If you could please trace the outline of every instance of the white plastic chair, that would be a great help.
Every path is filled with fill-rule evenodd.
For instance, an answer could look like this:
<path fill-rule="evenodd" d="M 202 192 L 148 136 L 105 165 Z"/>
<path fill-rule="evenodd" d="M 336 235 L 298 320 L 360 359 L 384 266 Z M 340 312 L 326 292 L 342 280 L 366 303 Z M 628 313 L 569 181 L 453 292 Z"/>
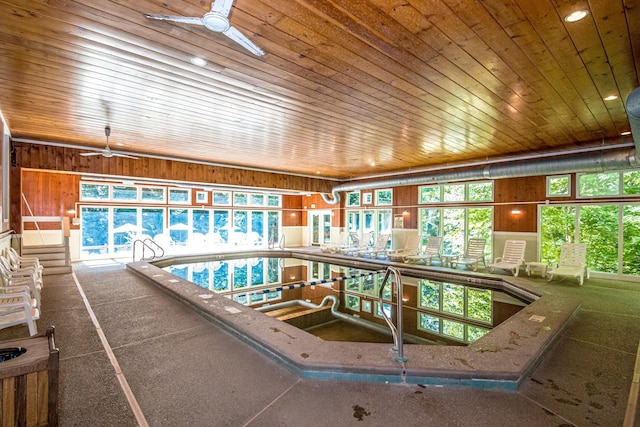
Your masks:
<path fill-rule="evenodd" d="M 404 259 L 405 262 L 410 263 L 417 263 L 415 264 L 424 263 L 430 265 L 434 258 L 438 258 L 439 261 L 442 262 L 441 257 L 441 251 L 443 238 L 440 236 L 429 236 L 424 250 L 420 253 L 413 255 L 406 256 Z"/>
<path fill-rule="evenodd" d="M 400 262 L 405 261 L 405 257 L 416 255 L 420 252 L 420 248 L 422 236 L 417 233 L 410 233 L 406 239 L 404 247 L 401 249 L 392 250 L 388 251 L 389 261 Z"/>
<path fill-rule="evenodd" d="M 513 275 L 517 277 L 521 266 L 525 264 L 524 258 L 526 246 L 526 241 L 522 240 L 506 240 L 502 256 L 495 259 L 493 263 L 487 266 L 490 272 L 492 272 L 496 269 L 500 269 L 510 271 Z"/>
<path fill-rule="evenodd" d="M 27 324 L 31 336 L 37 334 L 37 329 L 35 321 L 39 318 L 39 309 L 32 306 L 30 295 L 26 292 L 16 292 L 14 293 L 0 293 L 0 329 L 2 329 L 22 324 Z"/>
<path fill-rule="evenodd" d="M 464 254 L 455 259 L 452 259 L 451 264 L 452 268 L 456 268 L 458 264 L 465 265 L 468 269 L 470 266 L 473 271 L 477 271 L 481 261 L 485 268 L 487 267 L 485 259 L 485 253 L 486 239 L 482 238 L 470 238 L 468 240 L 466 249 Z"/>
<path fill-rule="evenodd" d="M 561 247 L 560 258 L 557 266 L 548 271 L 548 281 L 552 280 L 554 276 L 560 276 L 577 277 L 579 285 L 583 284 L 585 275 L 589 279 L 589 271 L 587 267 L 586 258 L 587 248 L 586 244 L 580 243 L 564 243 Z"/>
<path fill-rule="evenodd" d="M 390 234 L 383 233 L 378 235 L 374 244 L 372 247 L 368 247 L 357 251 L 357 255 L 365 257 L 368 256 L 372 258 L 380 257 L 382 256 L 387 257 L 387 246 L 390 238 Z"/>

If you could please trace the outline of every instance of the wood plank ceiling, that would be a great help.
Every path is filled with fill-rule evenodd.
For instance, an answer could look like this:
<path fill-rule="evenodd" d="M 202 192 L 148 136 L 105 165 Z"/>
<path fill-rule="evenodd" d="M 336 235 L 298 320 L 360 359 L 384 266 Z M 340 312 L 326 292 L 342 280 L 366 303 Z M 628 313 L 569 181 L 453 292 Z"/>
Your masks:
<path fill-rule="evenodd" d="M 640 0 L 326 0 L 235 0 L 229 21 L 267 53 L 258 58 L 225 36 L 200 26 L 147 19 L 144 13 L 200 17 L 210 10 L 211 3 L 203 0 L 0 0 L 0 107 L 14 139 L 44 141 L 98 149 L 105 146 L 104 126 L 111 126 L 111 148 L 126 152 L 179 158 L 338 179 L 399 172 L 440 165 L 630 142 L 631 136 L 619 136 L 629 128 L 623 100 L 638 85 L 640 61 Z M 572 24 L 562 18 L 575 9 L 588 9 L 588 17 Z M 190 64 L 193 55 L 209 61 L 205 68 Z M 619 97 L 605 102 L 608 95 Z"/>

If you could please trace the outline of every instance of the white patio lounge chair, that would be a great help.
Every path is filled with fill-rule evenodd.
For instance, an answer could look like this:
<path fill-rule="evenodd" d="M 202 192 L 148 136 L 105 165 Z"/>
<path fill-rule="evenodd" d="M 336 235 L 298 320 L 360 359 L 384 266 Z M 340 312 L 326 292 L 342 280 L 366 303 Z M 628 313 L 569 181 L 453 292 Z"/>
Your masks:
<path fill-rule="evenodd" d="M 439 261 L 442 262 L 441 258 L 442 236 L 429 236 L 424 250 L 420 253 L 413 255 L 406 256 L 403 260 L 407 263 L 415 263 L 417 264 L 424 263 L 428 265 L 431 265 L 434 258 L 438 258 Z"/>
<path fill-rule="evenodd" d="M 485 254 L 484 252 L 486 244 L 486 239 L 482 238 L 470 238 L 468 240 L 466 249 L 464 255 L 451 259 L 451 268 L 457 268 L 458 263 L 472 269 L 474 271 L 478 271 L 479 263 L 481 262 L 485 268 L 487 267 L 485 259 Z"/>
<path fill-rule="evenodd" d="M 495 258 L 494 263 L 488 265 L 489 272 L 492 272 L 496 269 L 500 269 L 510 271 L 514 276 L 518 276 L 520 268 L 525 264 L 524 258 L 526 246 L 526 241 L 522 240 L 506 240 L 502 256 Z"/>
<path fill-rule="evenodd" d="M 22 324 L 27 324 L 31 337 L 37 333 L 37 329 L 35 321 L 39 318 L 39 309 L 32 307 L 31 298 L 27 292 L 16 292 L 14 293 L 0 293 L 0 329 Z"/>
<path fill-rule="evenodd" d="M 375 258 L 380 257 L 387 257 L 387 246 L 390 238 L 390 234 L 386 233 L 382 233 L 378 235 L 373 246 L 362 249 L 357 251 L 358 256 Z"/>
<path fill-rule="evenodd" d="M 42 282 L 36 277 L 34 273 L 28 274 L 18 273 L 20 274 L 13 273 L 7 269 L 4 263 L 0 263 L 0 278 L 1 282 L 0 289 L 1 292 L 19 292 L 28 289 L 30 294 L 38 304 L 40 300 L 42 286 Z"/>
<path fill-rule="evenodd" d="M 586 244 L 580 243 L 565 243 L 561 246 L 560 257 L 558 264 L 555 268 L 551 268 L 547 273 L 548 281 L 552 280 L 554 276 L 560 276 L 577 277 L 579 285 L 583 284 L 585 276 L 589 279 L 589 272 L 586 261 L 586 255 L 587 249 Z"/>
<path fill-rule="evenodd" d="M 11 266 L 15 268 L 25 268 L 30 267 L 36 269 L 41 275 L 43 268 L 40 262 L 38 257 L 34 256 L 20 256 L 16 250 L 11 247 L 7 247 L 6 254 L 7 258 L 10 262 Z"/>
<path fill-rule="evenodd" d="M 359 236 L 357 232 L 349 232 L 348 242 L 342 247 L 337 248 L 335 252 L 347 255 L 356 253 L 360 250 L 364 249 L 368 246 L 360 247 L 360 240 Z"/>
<path fill-rule="evenodd" d="M 320 248 L 322 252 L 333 253 L 344 247 L 347 243 L 349 236 L 347 232 L 343 231 L 344 232 L 340 232 L 335 240 L 327 244 L 320 244 Z"/>
<path fill-rule="evenodd" d="M 410 233 L 406 239 L 404 247 L 400 249 L 392 250 L 388 251 L 388 256 L 390 261 L 397 262 L 404 262 L 406 256 L 417 255 L 420 251 L 421 239 L 423 238 L 417 233 Z"/>

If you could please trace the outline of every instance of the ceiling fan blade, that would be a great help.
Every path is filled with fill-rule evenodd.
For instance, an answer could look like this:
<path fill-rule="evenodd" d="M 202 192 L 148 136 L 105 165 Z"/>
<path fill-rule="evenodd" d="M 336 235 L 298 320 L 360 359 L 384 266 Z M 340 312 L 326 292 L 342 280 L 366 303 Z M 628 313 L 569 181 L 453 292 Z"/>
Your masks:
<path fill-rule="evenodd" d="M 137 160 L 139 158 L 137 157 L 125 154 L 113 153 L 112 151 L 112 156 L 117 157 L 119 157 L 133 159 Z"/>
<path fill-rule="evenodd" d="M 80 153 L 81 156 L 95 156 L 102 155 L 102 153 L 100 152 L 89 152 L 87 153 Z"/>
<path fill-rule="evenodd" d="M 198 17 L 190 17 L 174 16 L 170 16 L 154 14 L 144 14 L 145 18 L 158 20 L 175 22 L 188 24 L 199 25 L 204 25 L 202 18 Z"/>
<path fill-rule="evenodd" d="M 223 34 L 241 45 L 252 53 L 257 56 L 262 56 L 266 53 L 256 45 L 237 29 L 231 25 L 227 31 L 223 32 Z"/>
<path fill-rule="evenodd" d="M 225 17 L 228 17 L 231 8 L 234 2 L 234 0 L 216 0 L 212 3 L 211 12 L 220 14 L 221 15 Z"/>

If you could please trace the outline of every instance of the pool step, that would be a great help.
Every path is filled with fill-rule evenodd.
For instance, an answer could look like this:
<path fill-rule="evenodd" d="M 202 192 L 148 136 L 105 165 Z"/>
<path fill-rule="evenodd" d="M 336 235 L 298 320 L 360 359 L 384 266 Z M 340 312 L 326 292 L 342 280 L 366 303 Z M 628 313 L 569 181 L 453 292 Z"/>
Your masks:
<path fill-rule="evenodd" d="M 297 306 L 274 310 L 266 313 L 270 316 L 301 329 L 305 329 L 334 320 L 331 311 L 331 307 L 327 306 L 316 308 L 309 308 Z"/>

